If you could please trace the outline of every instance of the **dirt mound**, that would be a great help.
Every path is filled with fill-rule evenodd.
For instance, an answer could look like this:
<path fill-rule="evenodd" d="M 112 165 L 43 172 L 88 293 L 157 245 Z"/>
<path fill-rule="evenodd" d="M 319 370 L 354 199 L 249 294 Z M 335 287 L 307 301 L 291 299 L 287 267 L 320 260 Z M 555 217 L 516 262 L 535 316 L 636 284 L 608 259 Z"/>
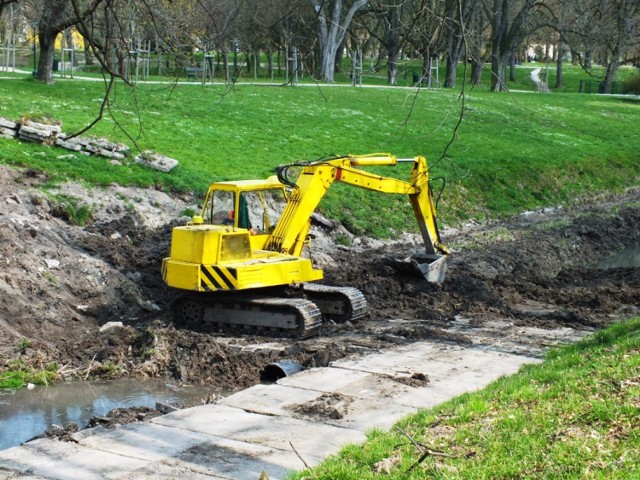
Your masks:
<path fill-rule="evenodd" d="M 446 281 L 440 287 L 427 284 L 401 261 L 418 248 L 410 240 L 374 248 L 375 242 L 358 241 L 353 248 L 330 246 L 330 237 L 317 228 L 327 283 L 354 286 L 362 290 L 372 307 L 367 318 L 355 324 L 325 325 L 320 337 L 303 341 L 243 334 L 232 335 L 192 330 L 173 324 L 170 306 L 176 295 L 160 279 L 160 261 L 169 251 L 170 233 L 188 202 L 171 199 L 160 192 L 113 187 L 97 193 L 69 183 L 57 191 L 75 195 L 92 205 L 94 221 L 85 227 L 72 226 L 56 216 L 55 201 L 38 188 L 47 178 L 36 172 L 14 170 L 0 166 L 0 344 L 0 367 L 6 368 L 15 360 L 40 368 L 56 361 L 61 376 L 166 376 L 185 383 L 206 383 L 224 390 L 234 390 L 256 383 L 265 364 L 287 358 L 308 366 L 325 365 L 342 357 L 426 338 L 444 342 L 487 345 L 532 354 L 556 341 L 575 340 L 574 332 L 587 332 L 621 318 L 637 314 L 640 303 L 639 267 L 599 269 L 597 262 L 626 247 L 637 246 L 640 235 L 640 192 L 632 191 L 571 212 L 562 209 L 525 214 L 509 220 L 450 233 L 443 239 L 454 248 Z"/>

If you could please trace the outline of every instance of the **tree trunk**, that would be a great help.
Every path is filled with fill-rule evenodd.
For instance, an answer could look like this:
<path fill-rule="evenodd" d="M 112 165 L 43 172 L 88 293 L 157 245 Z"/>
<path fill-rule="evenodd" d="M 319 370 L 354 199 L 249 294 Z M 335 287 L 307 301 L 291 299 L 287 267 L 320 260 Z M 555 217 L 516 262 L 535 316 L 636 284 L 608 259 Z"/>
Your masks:
<path fill-rule="evenodd" d="M 516 81 L 516 60 L 515 51 L 512 51 L 512 52 L 509 59 L 509 81 L 514 82 Z"/>
<path fill-rule="evenodd" d="M 431 77 L 431 72 L 432 62 L 431 53 L 429 49 L 427 49 L 422 51 L 422 67 L 421 74 L 419 78 L 419 82 L 426 78 L 428 81 L 428 85 L 431 85 L 433 80 Z"/>
<path fill-rule="evenodd" d="M 462 33 L 460 27 L 460 22 L 454 22 L 453 18 L 449 18 L 446 23 L 446 29 L 447 33 L 446 42 L 446 66 L 444 88 L 454 88 L 457 80 L 457 65 L 461 54 L 462 38 Z M 455 15 L 453 9 L 450 9 L 448 15 Z"/>
<path fill-rule="evenodd" d="M 580 54 L 579 52 L 573 49 L 570 50 L 571 54 L 571 64 L 575 66 L 576 65 L 580 64 L 581 61 Z"/>
<path fill-rule="evenodd" d="M 527 33 L 525 27 L 530 12 L 534 4 L 534 0 L 525 0 L 521 7 L 520 11 L 511 19 L 509 12 L 510 0 L 494 0 L 493 4 L 491 24 L 492 25 L 491 42 L 491 63 L 492 67 L 491 90 L 495 92 L 506 91 L 506 73 L 510 58 L 512 53 L 526 35 Z"/>
<path fill-rule="evenodd" d="M 592 53 L 591 49 L 587 49 L 585 52 L 584 57 L 584 68 L 588 70 L 592 69 Z"/>
<path fill-rule="evenodd" d="M 38 28 L 38 32 L 40 45 L 40 58 L 36 78 L 49 84 L 53 83 L 53 62 L 55 50 L 55 40 L 58 34 L 72 26 L 80 26 L 85 19 L 92 15 L 102 2 L 102 0 L 95 0 L 85 5 L 87 9 L 81 12 L 76 12 L 72 7 L 72 3 L 68 0 L 45 0 L 41 2 L 39 11 L 40 17 Z M 88 32 L 80 32 L 84 35 L 88 35 Z"/>
<path fill-rule="evenodd" d="M 84 55 L 85 59 L 85 65 L 88 66 L 93 66 L 94 64 L 94 58 L 92 53 L 91 50 L 89 42 L 85 39 L 83 38 Z"/>
<path fill-rule="evenodd" d="M 253 53 L 254 73 L 254 79 L 258 79 L 258 73 L 260 65 L 260 60 L 259 62 L 260 56 L 260 50 L 258 49 Z"/>
<path fill-rule="evenodd" d="M 446 70 L 444 86 L 446 88 L 453 88 L 456 86 L 457 78 L 457 68 L 458 58 L 454 58 L 450 51 L 448 52 L 446 58 Z"/>
<path fill-rule="evenodd" d="M 397 85 L 397 76 L 399 51 L 395 39 L 389 40 L 387 52 L 388 68 L 388 85 Z"/>
<path fill-rule="evenodd" d="M 472 64 L 471 73 L 471 85 L 478 86 L 482 84 L 482 73 L 484 60 L 483 55 L 483 39 L 482 28 L 480 28 L 481 22 L 481 18 L 477 17 L 474 19 L 477 21 L 475 30 L 476 32 L 475 37 L 475 41 L 472 42 L 472 47 L 471 60 Z"/>
<path fill-rule="evenodd" d="M 273 80 L 274 74 L 274 73 L 273 52 L 270 47 L 267 52 L 268 68 L 268 75 L 271 80 Z"/>
<path fill-rule="evenodd" d="M 368 0 L 356 0 L 351 6 L 343 18 L 342 13 L 343 6 L 341 0 L 334 0 L 330 2 L 314 0 L 309 0 L 317 14 L 318 32 L 318 45 L 321 57 L 320 68 L 320 74 L 321 80 L 332 83 L 334 81 L 335 65 L 338 50 L 343 42 L 347 31 L 356 12 L 367 6 Z M 325 9 L 330 9 L 330 18 L 328 18 Z"/>
<path fill-rule="evenodd" d="M 619 44 L 617 44 L 613 54 L 611 61 L 607 65 L 601 93 L 610 94 L 612 93 L 613 82 L 615 78 L 617 71 L 619 67 L 619 59 L 620 53 Z"/>
<path fill-rule="evenodd" d="M 620 60 L 624 51 L 631 43 L 635 39 L 634 34 L 635 22 L 632 20 L 640 14 L 640 5 L 637 0 L 624 0 L 619 3 L 616 18 L 616 29 L 617 33 L 615 39 L 614 44 L 610 52 L 611 56 L 607 66 L 603 83 L 603 89 L 602 93 L 612 93 L 613 83 L 618 69 L 620 65 Z"/>
<path fill-rule="evenodd" d="M 472 62 L 471 85 L 478 86 L 482 84 L 482 74 L 483 64 L 482 59 L 478 59 L 474 58 Z"/>
<path fill-rule="evenodd" d="M 491 85 L 491 90 L 497 92 L 506 90 L 506 76 L 507 52 L 505 52 L 504 44 L 508 33 L 508 0 L 494 0 L 493 5 L 492 32 L 492 40 L 491 63 L 492 70 Z"/>
<path fill-rule="evenodd" d="M 559 90 L 563 89 L 563 59 L 565 52 L 563 43 L 560 40 L 558 43 L 558 49 L 556 63 L 556 81 L 555 88 Z"/>
<path fill-rule="evenodd" d="M 38 65 L 38 69 L 36 77 L 37 80 L 43 81 L 47 84 L 53 84 L 53 63 L 55 51 L 55 40 L 59 32 L 50 30 L 49 29 L 43 30 L 41 28 L 39 36 L 40 55 Z"/>
<path fill-rule="evenodd" d="M 282 77 L 282 61 L 281 63 L 282 50 L 280 46 L 278 46 L 277 53 L 277 64 L 278 76 L 281 77 Z"/>
<path fill-rule="evenodd" d="M 343 65 L 343 61 L 345 45 L 345 44 L 344 40 L 340 45 L 336 51 L 335 60 L 335 64 L 334 71 L 342 71 Z"/>
<path fill-rule="evenodd" d="M 491 90 L 495 92 L 499 92 L 506 91 L 506 72 L 509 61 L 509 54 L 501 55 L 492 55 L 491 61 L 492 75 Z"/>
<path fill-rule="evenodd" d="M 223 51 L 222 55 L 225 83 L 229 83 L 230 79 L 229 66 L 229 62 L 228 53 Z"/>
<path fill-rule="evenodd" d="M 373 69 L 374 72 L 379 72 L 383 63 L 384 53 L 382 48 L 378 48 L 378 53 L 376 57 L 376 61 L 372 69 Z"/>

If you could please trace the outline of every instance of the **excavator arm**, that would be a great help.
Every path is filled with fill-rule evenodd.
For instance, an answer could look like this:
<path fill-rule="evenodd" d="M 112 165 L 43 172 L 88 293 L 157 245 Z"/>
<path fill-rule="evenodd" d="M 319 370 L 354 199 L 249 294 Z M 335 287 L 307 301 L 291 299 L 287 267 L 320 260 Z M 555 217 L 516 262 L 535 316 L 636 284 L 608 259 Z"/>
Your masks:
<path fill-rule="evenodd" d="M 311 216 L 331 185 L 337 181 L 357 187 L 382 193 L 408 195 L 415 214 L 424 243 L 426 255 L 448 255 L 448 249 L 441 243 L 436 221 L 436 212 L 429 186 L 429 174 L 426 160 L 423 156 L 407 159 L 399 159 L 389 154 L 373 154 L 371 155 L 350 155 L 303 164 L 286 165 L 278 168 L 279 180 L 293 187 L 289 201 L 273 233 L 266 243 L 265 249 L 277 252 L 299 256 L 305 243 L 311 222 Z M 363 170 L 363 166 L 395 166 L 400 162 L 412 162 L 413 166 L 409 181 L 382 176 Z M 286 178 L 286 171 L 291 165 L 302 166 L 302 170 L 295 184 Z"/>

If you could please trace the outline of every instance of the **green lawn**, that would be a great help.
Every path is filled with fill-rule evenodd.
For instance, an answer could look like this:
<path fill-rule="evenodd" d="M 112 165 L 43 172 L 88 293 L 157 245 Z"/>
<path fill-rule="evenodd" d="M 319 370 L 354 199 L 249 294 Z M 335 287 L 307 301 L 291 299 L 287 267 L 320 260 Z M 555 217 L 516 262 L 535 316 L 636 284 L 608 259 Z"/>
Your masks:
<path fill-rule="evenodd" d="M 640 414 L 640 318 L 612 326 L 579 343 L 551 352 L 542 364 L 524 367 L 517 375 L 498 380 L 482 391 L 463 395 L 432 409 L 422 411 L 403 420 L 388 432 L 372 431 L 365 445 L 347 447 L 312 470 L 293 475 L 294 479 L 319 480 L 324 479 L 359 480 L 381 478 L 402 480 L 431 478 L 440 479 L 635 479 L 640 478 L 640 430 L 637 425 Z"/>
<path fill-rule="evenodd" d="M 454 224 L 470 218 L 481 219 L 565 203 L 599 191 L 618 191 L 638 184 L 640 132 L 640 101 L 595 95 L 518 93 L 497 95 L 480 88 L 466 88 L 464 117 L 454 136 L 462 106 L 460 91 L 395 88 L 364 88 L 309 86 L 294 88 L 261 86 L 243 83 L 231 88 L 223 86 L 141 84 L 134 90 L 117 84 L 110 109 L 91 133 L 179 159 L 182 165 L 168 175 L 149 171 L 130 162 L 118 167 L 96 157 L 57 158 L 69 152 L 0 139 L 0 162 L 37 168 L 51 173 L 54 181 L 77 179 L 101 185 L 113 183 L 152 186 L 169 191 L 203 193 L 210 181 L 268 176 L 278 164 L 317 159 L 330 154 L 388 152 L 404 157 L 425 154 L 431 164 L 434 192 L 445 186 L 438 205 L 441 223 Z M 0 80 L 0 117 L 45 116 L 61 120 L 66 133 L 85 127 L 97 115 L 104 89 L 103 83 L 77 80 L 59 80 L 51 87 L 24 77 Z M 329 192 L 320 207 L 326 215 L 344 222 L 355 233 L 386 237 L 415 227 L 405 198 L 393 198 L 337 185 Z M 381 169 L 379 173 L 406 179 L 407 168 Z M 446 146 L 454 139 L 443 160 Z"/>

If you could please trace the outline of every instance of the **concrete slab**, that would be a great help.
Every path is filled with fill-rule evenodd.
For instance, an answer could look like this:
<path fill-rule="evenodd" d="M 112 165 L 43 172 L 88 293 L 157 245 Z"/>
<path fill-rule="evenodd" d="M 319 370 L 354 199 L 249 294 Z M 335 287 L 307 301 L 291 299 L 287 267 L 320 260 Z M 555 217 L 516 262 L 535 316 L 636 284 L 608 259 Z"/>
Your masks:
<path fill-rule="evenodd" d="M 453 368 L 459 368 L 473 361 L 476 356 L 472 350 L 453 346 L 434 344 L 412 344 L 392 350 L 380 352 L 352 360 L 345 359 L 332 362 L 332 367 L 390 376 L 409 377 L 415 373 L 423 373 L 435 378 L 446 377 L 448 372 Z"/>
<path fill-rule="evenodd" d="M 398 403 L 416 408 L 430 408 L 461 394 L 483 388 L 490 383 L 505 375 L 515 374 L 521 366 L 528 363 L 537 363 L 541 360 L 528 357 L 495 352 L 479 352 L 475 351 L 470 358 L 465 357 L 460 363 L 460 367 L 452 368 L 447 376 L 443 378 L 438 378 L 423 388 L 410 392 L 399 392 L 392 400 Z"/>
<path fill-rule="evenodd" d="M 249 480 L 254 480 L 260 477 L 245 477 L 225 476 L 225 477 L 213 475 L 193 469 L 187 466 L 172 464 L 176 462 L 171 462 L 171 464 L 160 463 L 151 465 L 142 469 L 130 472 L 113 480 L 181 480 L 185 479 L 192 480 L 228 480 L 232 479 Z"/>
<path fill-rule="evenodd" d="M 392 402 L 388 399 L 361 399 L 346 406 L 344 416 L 339 419 L 326 419 L 325 423 L 342 427 L 355 429 L 367 433 L 374 429 L 382 429 L 386 430 L 390 429 L 402 418 L 414 412 L 414 408 Z"/>
<path fill-rule="evenodd" d="M 133 423 L 113 429 L 105 430 L 100 434 L 86 437 L 78 441 L 81 446 L 127 456 L 151 462 L 158 462 L 176 456 L 181 452 L 200 444 L 212 441 L 212 436 L 184 430 L 146 423 Z"/>
<path fill-rule="evenodd" d="M 236 393 L 219 401 L 217 405 L 225 405 L 242 409 L 248 412 L 258 413 L 275 416 L 291 416 L 290 405 L 310 402 L 318 398 L 322 393 L 318 391 L 300 388 L 295 388 L 276 384 L 266 385 L 260 384 Z"/>
<path fill-rule="evenodd" d="M 164 416 L 153 418 L 152 423 L 214 435 L 286 451 L 293 450 L 291 445 L 310 463 L 307 459 L 313 457 L 321 458 L 333 453 L 346 444 L 363 442 L 366 438 L 362 432 L 353 429 L 343 428 L 286 417 L 260 415 L 224 405 L 206 405 L 200 407 L 178 411 Z"/>
<path fill-rule="evenodd" d="M 47 479 L 74 480 L 95 480 L 120 478 L 129 472 L 145 467 L 149 462 L 145 460 L 117 455 L 108 452 L 98 451 L 71 443 L 45 439 L 39 439 L 21 446 L 8 449 L 0 452 L 0 465 L 6 469 L 11 469 L 23 475 L 41 476 Z"/>
<path fill-rule="evenodd" d="M 343 390 L 330 389 L 327 393 L 337 393 L 345 397 L 345 406 L 340 408 L 343 413 L 340 418 L 321 417 L 317 415 L 304 413 L 295 407 L 311 405 L 320 400 L 325 393 L 319 391 L 277 384 L 271 385 L 257 385 L 226 398 L 221 403 L 251 412 L 271 415 L 286 416 L 352 429 L 365 433 L 374 428 L 390 428 L 402 417 L 414 411 L 412 407 L 391 403 L 388 398 L 380 397 L 381 391 L 375 388 L 376 384 L 383 383 L 378 376 L 371 374 L 365 374 L 363 378 L 359 378 L 355 387 L 344 384 Z M 330 369 L 336 378 L 348 376 L 353 372 L 337 369 Z M 349 395 L 350 389 L 360 392 L 367 391 L 367 397 L 358 399 Z M 371 388 L 363 389 L 367 382 L 372 383 Z M 304 384 L 304 378 L 298 381 Z M 387 379 L 389 383 L 397 383 Z"/>
<path fill-rule="evenodd" d="M 285 451 L 228 439 L 218 436 L 205 434 L 183 429 L 148 423 L 128 425 L 81 440 L 81 445 L 125 456 L 129 456 L 147 460 L 154 465 L 160 463 L 167 465 L 171 464 L 177 469 L 224 478 L 245 479 L 257 479 L 264 470 L 271 479 L 284 478 L 290 471 L 304 468 L 304 464 L 290 447 Z M 320 457 L 313 457 L 314 462 L 321 461 Z"/>
<path fill-rule="evenodd" d="M 7 470 L 0 467 L 0 480 L 47 480 L 43 477 L 38 476 L 34 476 L 27 474 L 21 474 L 11 470 Z"/>
<path fill-rule="evenodd" d="M 333 367 L 315 368 L 301 372 L 295 375 L 278 380 L 278 385 L 314 390 L 326 393 L 338 393 L 360 399 L 381 398 L 389 397 L 400 391 L 409 391 L 411 387 L 393 380 L 390 376 L 362 371 Z"/>

